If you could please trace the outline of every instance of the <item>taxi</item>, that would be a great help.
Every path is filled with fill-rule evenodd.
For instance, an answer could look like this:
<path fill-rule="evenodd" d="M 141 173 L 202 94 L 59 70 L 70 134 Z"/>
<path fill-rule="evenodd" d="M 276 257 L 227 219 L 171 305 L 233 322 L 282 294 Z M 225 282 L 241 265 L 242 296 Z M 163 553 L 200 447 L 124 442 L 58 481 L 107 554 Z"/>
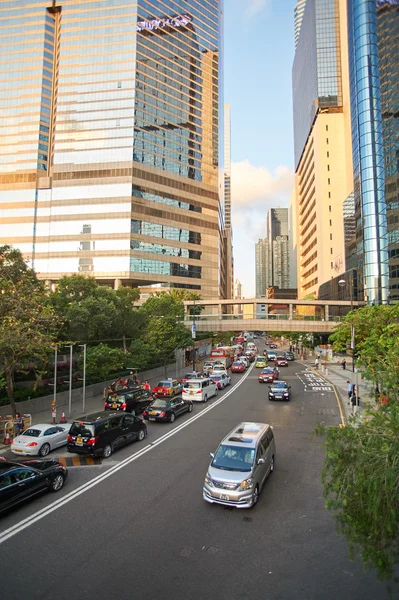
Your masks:
<path fill-rule="evenodd" d="M 265 357 L 263 356 L 259 356 L 256 358 L 255 367 L 258 368 L 263 368 L 267 367 L 267 361 Z"/>
<path fill-rule="evenodd" d="M 166 397 L 172 397 L 181 393 L 184 386 L 176 379 L 166 379 L 168 380 L 163 380 L 159 382 L 157 386 L 152 389 L 152 393 L 155 397 L 159 398 Z"/>

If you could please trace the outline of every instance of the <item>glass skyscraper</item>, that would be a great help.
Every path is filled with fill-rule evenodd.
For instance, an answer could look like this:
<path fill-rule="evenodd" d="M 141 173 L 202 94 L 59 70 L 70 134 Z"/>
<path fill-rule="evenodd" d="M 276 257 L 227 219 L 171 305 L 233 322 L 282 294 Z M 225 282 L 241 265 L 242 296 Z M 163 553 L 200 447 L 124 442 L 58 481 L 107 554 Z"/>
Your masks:
<path fill-rule="evenodd" d="M 205 297 L 216 297 L 221 289 L 219 257 L 223 210 L 219 198 L 219 124 L 223 106 L 219 101 L 222 70 L 219 51 L 222 43 L 222 0 L 7 0 L 0 2 L 0 101 L 2 107 L 0 125 L 0 244 L 11 243 L 22 251 L 42 278 L 54 283 L 65 274 L 80 272 L 91 275 L 101 282 L 116 286 L 160 283 L 197 290 Z"/>

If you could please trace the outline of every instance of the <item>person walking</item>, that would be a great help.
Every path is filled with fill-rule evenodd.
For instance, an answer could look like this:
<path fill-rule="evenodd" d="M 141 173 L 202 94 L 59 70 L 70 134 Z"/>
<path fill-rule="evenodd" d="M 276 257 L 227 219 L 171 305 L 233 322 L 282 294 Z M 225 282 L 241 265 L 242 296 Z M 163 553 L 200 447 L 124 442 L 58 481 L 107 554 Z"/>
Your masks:
<path fill-rule="evenodd" d="M 15 437 L 20 435 L 23 429 L 23 420 L 20 413 L 18 412 L 17 411 L 14 421 L 14 433 Z"/>
<path fill-rule="evenodd" d="M 315 362 L 315 368 L 318 369 L 319 365 L 319 359 L 320 358 L 316 357 Z"/>
<path fill-rule="evenodd" d="M 356 414 L 360 404 L 359 398 L 357 392 L 356 385 L 353 385 L 353 387 L 351 399 L 352 411 L 352 415 Z"/>
<path fill-rule="evenodd" d="M 147 379 L 144 384 L 144 390 L 147 391 L 151 391 L 151 387 L 149 382 Z"/>
<path fill-rule="evenodd" d="M 346 360 L 345 358 L 341 361 L 342 369 L 345 370 L 346 370 Z"/>
<path fill-rule="evenodd" d="M 348 400 L 350 401 L 352 395 L 353 389 L 353 384 L 348 380 L 347 379 L 347 384 Z"/>

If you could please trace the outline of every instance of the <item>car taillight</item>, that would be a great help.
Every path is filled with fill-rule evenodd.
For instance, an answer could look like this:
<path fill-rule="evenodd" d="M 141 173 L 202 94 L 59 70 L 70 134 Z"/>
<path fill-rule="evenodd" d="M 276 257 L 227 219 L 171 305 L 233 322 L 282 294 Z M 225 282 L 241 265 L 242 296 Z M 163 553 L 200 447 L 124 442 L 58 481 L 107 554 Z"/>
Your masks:
<path fill-rule="evenodd" d="M 38 445 L 37 442 L 30 442 L 30 443 L 26 445 L 29 447 L 34 447 Z"/>
<path fill-rule="evenodd" d="M 165 411 L 161 411 L 163 412 L 159 413 L 159 417 L 165 417 L 166 415 Z"/>
<path fill-rule="evenodd" d="M 202 390 L 198 390 L 194 393 L 199 394 L 203 393 L 202 392 Z"/>
<path fill-rule="evenodd" d="M 125 410 L 127 406 L 126 402 L 125 404 L 124 402 L 123 404 L 121 404 L 120 408 L 123 410 Z"/>
<path fill-rule="evenodd" d="M 142 416 L 147 416 L 147 411 L 144 410 L 142 414 L 144 415 Z"/>
<path fill-rule="evenodd" d="M 71 435 L 69 433 L 67 438 L 69 442 L 73 441 L 73 439 Z"/>
<path fill-rule="evenodd" d="M 11 443 L 11 445 L 13 445 L 15 441 L 14 438 Z"/>
<path fill-rule="evenodd" d="M 91 438 L 87 441 L 87 445 L 94 445 L 98 439 L 97 437 L 93 437 Z"/>

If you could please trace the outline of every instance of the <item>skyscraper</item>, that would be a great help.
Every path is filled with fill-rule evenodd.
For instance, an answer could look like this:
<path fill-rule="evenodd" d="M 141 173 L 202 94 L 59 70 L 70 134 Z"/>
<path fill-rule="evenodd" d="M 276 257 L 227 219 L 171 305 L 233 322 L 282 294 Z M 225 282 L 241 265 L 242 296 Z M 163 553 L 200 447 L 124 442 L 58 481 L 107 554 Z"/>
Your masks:
<path fill-rule="evenodd" d="M 272 283 L 270 267 L 270 248 L 268 239 L 259 239 L 258 243 L 255 244 L 255 264 L 256 286 L 256 298 L 266 297 L 268 288 Z"/>
<path fill-rule="evenodd" d="M 348 48 L 346 0 L 306 0 L 293 66 L 293 98 L 295 165 L 296 176 L 293 214 L 296 222 L 298 293 L 300 299 L 308 296 L 317 297 L 319 285 L 345 270 L 344 259 L 345 251 L 343 225 L 343 202 L 353 190 L 353 181 L 348 63 Z"/>
<path fill-rule="evenodd" d="M 270 208 L 267 214 L 266 221 L 267 240 L 269 245 L 268 258 L 269 285 L 276 286 L 280 288 L 290 288 L 289 275 L 289 249 L 288 226 L 288 208 Z"/>
<path fill-rule="evenodd" d="M 295 44 L 296 48 L 299 38 L 304 12 L 305 10 L 306 0 L 298 0 L 294 9 L 294 24 Z"/>
<path fill-rule="evenodd" d="M 114 286 L 162 283 L 199 291 L 205 297 L 217 297 L 220 287 L 219 263 L 221 216 L 218 185 L 219 171 L 219 90 L 222 72 L 219 52 L 222 33 L 221 0 L 177 0 L 154 2 L 146 0 L 99 0 L 90 3 L 79 0 L 31 0 L 27 3 L 13 0 L 0 4 L 0 37 L 5 49 L 0 56 L 0 96 L 6 117 L 0 124 L 0 215 L 0 244 L 11 243 L 20 248 L 42 278 L 54 282 L 66 274 L 81 272 Z"/>
<path fill-rule="evenodd" d="M 224 218 L 223 239 L 226 271 L 225 276 L 226 288 L 223 294 L 225 298 L 234 298 L 234 269 L 233 246 L 233 235 L 231 221 L 231 118 L 230 105 L 225 104 L 224 109 L 224 152 L 223 171 L 224 175 L 223 179 L 224 189 Z"/>

